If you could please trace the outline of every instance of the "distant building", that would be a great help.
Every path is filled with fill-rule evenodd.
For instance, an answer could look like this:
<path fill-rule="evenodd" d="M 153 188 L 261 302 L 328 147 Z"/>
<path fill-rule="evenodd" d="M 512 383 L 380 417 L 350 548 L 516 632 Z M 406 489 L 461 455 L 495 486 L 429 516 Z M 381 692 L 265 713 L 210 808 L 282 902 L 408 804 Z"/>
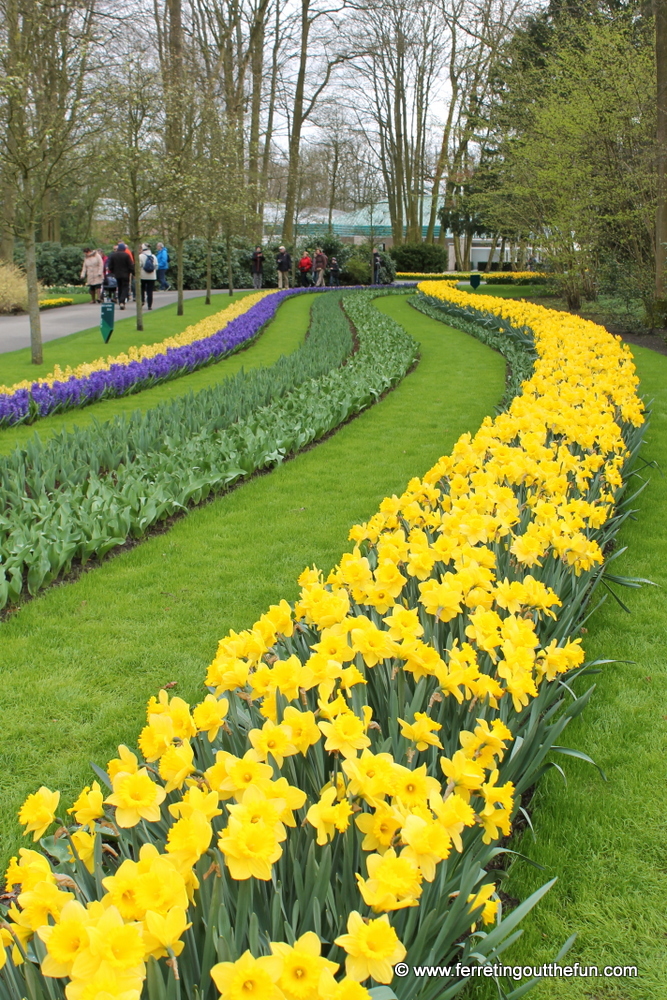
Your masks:
<path fill-rule="evenodd" d="M 387 249 L 393 245 L 393 238 L 388 203 L 384 201 L 352 212 L 333 211 L 331 225 L 329 227 L 329 211 L 325 208 L 311 208 L 300 213 L 295 226 L 295 237 L 311 237 L 315 241 L 331 232 L 345 243 L 360 244 L 371 239 L 378 244 L 383 244 Z M 264 238 L 276 239 L 281 233 L 284 208 L 278 204 L 265 205 Z M 488 263 L 492 239 L 473 237 L 471 249 L 471 266 L 475 268 Z M 448 250 L 448 270 L 455 270 L 454 235 L 449 231 L 445 234 L 444 243 Z M 441 223 L 437 222 L 434 229 L 434 242 L 440 242 Z M 424 214 L 430 214 L 430 199 L 425 199 Z M 494 254 L 494 265 L 499 266 L 499 244 Z M 503 264 L 510 260 L 510 247 L 505 250 Z M 428 226 L 424 225 L 422 229 L 422 238 L 426 237 Z"/>

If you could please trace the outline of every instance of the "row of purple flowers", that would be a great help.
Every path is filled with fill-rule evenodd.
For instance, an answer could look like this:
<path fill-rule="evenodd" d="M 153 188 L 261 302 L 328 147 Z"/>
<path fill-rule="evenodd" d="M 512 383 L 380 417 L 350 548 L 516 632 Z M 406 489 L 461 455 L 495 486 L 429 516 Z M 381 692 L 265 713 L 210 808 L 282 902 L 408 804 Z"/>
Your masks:
<path fill-rule="evenodd" d="M 191 372 L 225 357 L 256 336 L 262 328 L 274 315 L 279 305 L 288 296 L 312 292 L 316 289 L 290 289 L 280 291 L 261 300 L 245 313 L 232 320 L 223 329 L 212 335 L 184 346 L 167 349 L 166 353 L 126 364 L 114 364 L 107 370 L 99 371 L 84 377 L 73 376 L 64 381 L 56 381 L 51 385 L 35 382 L 30 389 L 19 389 L 10 394 L 0 394 L 0 427 L 32 422 L 48 415 L 85 406 L 102 399 L 116 397 L 139 391 Z"/>

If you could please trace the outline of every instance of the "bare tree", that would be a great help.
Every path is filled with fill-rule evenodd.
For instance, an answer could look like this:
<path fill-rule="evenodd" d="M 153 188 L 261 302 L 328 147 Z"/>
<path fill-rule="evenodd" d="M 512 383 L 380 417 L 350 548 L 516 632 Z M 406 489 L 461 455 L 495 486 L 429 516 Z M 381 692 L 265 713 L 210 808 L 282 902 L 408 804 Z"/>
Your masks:
<path fill-rule="evenodd" d="M 161 213 L 176 249 L 177 261 L 177 315 L 183 315 L 183 284 L 184 280 L 183 257 L 184 241 L 189 234 L 195 185 L 193 157 L 193 141 L 198 111 L 196 77 L 192 63 L 192 51 L 186 51 L 183 18 L 182 0 L 166 0 L 163 8 L 154 0 L 154 10 L 164 107 L 164 151 L 157 188 L 159 195 Z"/>
<path fill-rule="evenodd" d="M 335 51 L 337 35 L 332 36 L 333 19 L 345 9 L 346 0 L 341 0 L 341 4 L 330 6 L 317 6 L 317 0 L 300 0 L 300 9 L 293 23 L 298 37 L 298 63 L 292 99 L 289 110 L 290 124 L 288 148 L 288 168 L 282 238 L 285 243 L 291 243 L 294 238 L 294 227 L 300 164 L 301 141 L 304 126 L 313 113 L 319 99 L 328 85 L 335 68 L 349 60 L 351 56 L 348 51 Z M 324 27 L 318 39 L 322 52 L 314 60 L 311 43 L 315 25 Z M 311 83 L 307 95 L 307 86 L 313 75 L 315 82 Z"/>
<path fill-rule="evenodd" d="M 357 103 L 359 129 L 365 134 L 370 147 L 375 147 L 386 189 L 394 243 L 402 243 L 405 227 L 410 240 L 420 239 L 423 216 L 424 185 L 427 172 L 427 144 L 431 98 L 443 55 L 443 28 L 432 3 L 415 0 L 365 0 L 358 8 L 353 42 L 361 53 L 355 63 L 364 81 Z"/>
<path fill-rule="evenodd" d="M 159 180 L 160 125 L 155 116 L 155 95 L 159 90 L 159 72 L 150 66 L 150 53 L 142 46 L 134 49 L 112 74 L 108 82 L 113 88 L 118 103 L 123 109 L 123 114 L 113 114 L 107 123 L 103 161 L 107 166 L 105 170 L 106 189 L 122 212 L 123 220 L 126 224 L 135 259 L 136 307 L 136 330 L 143 330 L 142 303 L 139 288 L 139 260 L 142 243 L 155 216 L 156 197 Z"/>
<path fill-rule="evenodd" d="M 433 242 L 439 204 L 440 189 L 443 179 L 465 170 L 469 144 L 475 138 L 478 125 L 478 111 L 488 94 L 495 59 L 516 21 L 520 6 L 519 0 L 480 0 L 472 4 L 464 0 L 437 0 L 441 16 L 447 27 L 448 37 L 448 105 L 431 190 L 431 205 L 426 240 Z M 452 184 L 450 180 L 449 196 L 451 201 Z M 445 234 L 441 229 L 441 241 Z"/>
<path fill-rule="evenodd" d="M 21 0 L 0 0 L 2 43 L 0 51 L 3 75 L 0 85 L 0 165 L 6 190 L 13 192 L 16 209 L 4 214 L 4 225 L 25 242 L 32 362 L 42 364 L 42 346 L 36 263 L 36 230 L 46 200 L 77 167 L 76 149 L 99 127 L 92 115 L 93 95 L 87 79 L 95 19 L 95 0 Z"/>

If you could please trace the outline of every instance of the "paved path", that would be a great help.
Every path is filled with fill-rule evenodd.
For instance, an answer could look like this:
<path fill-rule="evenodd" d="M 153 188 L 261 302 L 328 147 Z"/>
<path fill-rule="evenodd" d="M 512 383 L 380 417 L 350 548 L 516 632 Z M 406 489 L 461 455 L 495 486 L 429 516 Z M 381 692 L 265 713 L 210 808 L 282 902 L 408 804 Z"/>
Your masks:
<path fill-rule="evenodd" d="M 63 307 L 41 311 L 42 342 L 50 341 L 97 326 L 100 321 L 100 307 L 91 303 Z M 0 353 L 16 350 L 30 345 L 29 319 L 26 313 L 18 316 L 0 316 Z M 156 292 L 154 309 L 175 303 L 177 299 L 177 292 Z M 124 313 L 116 309 L 117 320 L 134 314 L 134 303 L 129 303 Z M 206 295 L 203 290 L 184 291 L 184 298 L 191 298 Z M 228 290 L 216 290 L 213 294 L 228 294 Z"/>

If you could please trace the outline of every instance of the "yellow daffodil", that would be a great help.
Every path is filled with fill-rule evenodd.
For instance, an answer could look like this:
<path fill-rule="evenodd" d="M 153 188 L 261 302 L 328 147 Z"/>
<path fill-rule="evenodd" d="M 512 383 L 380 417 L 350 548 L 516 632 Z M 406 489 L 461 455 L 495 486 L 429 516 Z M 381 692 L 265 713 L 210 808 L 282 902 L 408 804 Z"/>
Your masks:
<path fill-rule="evenodd" d="M 282 960 L 277 956 L 264 956 L 256 959 L 247 951 L 235 962 L 223 962 L 215 965 L 210 969 L 210 974 L 223 1000 L 285 1000 L 284 994 L 277 984 L 282 971 Z"/>
<path fill-rule="evenodd" d="M 415 744 L 418 751 L 426 750 L 428 746 L 434 746 L 442 748 L 442 745 L 435 733 L 442 729 L 442 725 L 429 718 L 426 713 L 415 712 L 413 723 L 408 723 L 400 718 L 397 720 L 401 726 L 401 735 Z"/>
<path fill-rule="evenodd" d="M 336 804 L 337 790 L 332 786 L 322 792 L 319 802 L 311 806 L 307 813 L 307 821 L 317 829 L 317 843 L 322 846 L 334 837 L 336 830 L 342 833 L 347 829 L 352 811 L 346 799 Z"/>
<path fill-rule="evenodd" d="M 347 933 L 335 939 L 335 943 L 347 951 L 346 972 L 348 977 L 360 983 L 371 977 L 379 983 L 390 983 L 393 976 L 393 966 L 405 958 L 406 951 L 390 924 L 387 915 L 365 922 L 357 911 L 352 911 L 348 917 Z"/>
<path fill-rule="evenodd" d="M 21 807 L 19 813 L 19 822 L 25 827 L 24 834 L 33 833 L 33 840 L 36 841 L 40 839 L 55 819 L 55 814 L 60 798 L 60 791 L 51 792 L 46 786 L 41 786 L 38 791 L 29 795 Z"/>
<path fill-rule="evenodd" d="M 126 828 L 136 826 L 142 819 L 152 822 L 158 822 L 161 814 L 160 807 L 166 796 L 165 789 L 152 780 L 145 768 L 141 768 L 135 773 L 118 772 L 113 781 L 113 793 L 104 801 L 116 807 L 115 820 L 118 826 Z"/>

